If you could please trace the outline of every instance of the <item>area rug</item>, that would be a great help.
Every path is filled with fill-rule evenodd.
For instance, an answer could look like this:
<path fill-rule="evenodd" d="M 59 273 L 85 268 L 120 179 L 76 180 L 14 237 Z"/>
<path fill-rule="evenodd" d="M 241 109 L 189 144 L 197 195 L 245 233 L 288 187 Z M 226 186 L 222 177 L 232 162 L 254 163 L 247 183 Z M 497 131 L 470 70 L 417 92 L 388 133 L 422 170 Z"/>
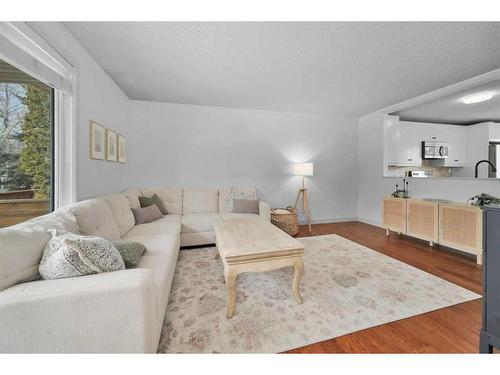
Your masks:
<path fill-rule="evenodd" d="M 216 247 L 190 250 L 181 250 L 171 291 L 158 351 L 162 353 L 276 353 L 337 337 L 342 335 L 479 298 L 480 295 L 346 239 L 336 235 L 299 238 L 305 247 L 304 260 L 305 270 L 300 289 L 304 301 L 302 305 L 297 304 L 291 295 L 292 269 L 288 268 L 264 273 L 239 274 L 236 285 L 236 313 L 230 320 L 225 317 L 226 297 L 222 263 L 216 256 Z"/>

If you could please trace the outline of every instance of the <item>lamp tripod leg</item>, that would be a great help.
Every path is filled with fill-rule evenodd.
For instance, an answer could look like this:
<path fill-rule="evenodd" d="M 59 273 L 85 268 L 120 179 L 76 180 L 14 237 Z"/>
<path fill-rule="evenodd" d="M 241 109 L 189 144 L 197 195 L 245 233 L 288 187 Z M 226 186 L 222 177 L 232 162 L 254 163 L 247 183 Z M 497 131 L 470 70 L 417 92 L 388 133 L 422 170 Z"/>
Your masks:
<path fill-rule="evenodd" d="M 304 211 L 306 214 L 308 222 L 309 232 L 311 233 L 312 231 L 311 224 L 311 215 L 310 210 L 308 204 L 307 194 L 307 190 L 304 190 L 303 193 L 303 203 Z"/>
<path fill-rule="evenodd" d="M 300 189 L 299 189 L 296 199 L 294 206 L 294 208 L 297 212 L 297 205 L 299 201 L 302 190 Z"/>

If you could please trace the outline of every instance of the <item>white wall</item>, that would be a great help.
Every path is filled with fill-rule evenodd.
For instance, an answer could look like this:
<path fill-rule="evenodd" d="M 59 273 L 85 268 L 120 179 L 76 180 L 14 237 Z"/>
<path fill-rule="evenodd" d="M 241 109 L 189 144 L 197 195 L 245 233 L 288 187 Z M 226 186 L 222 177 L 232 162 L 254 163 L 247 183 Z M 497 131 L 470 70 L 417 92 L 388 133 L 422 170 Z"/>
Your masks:
<path fill-rule="evenodd" d="M 394 189 L 394 185 L 402 179 L 383 177 L 383 114 L 375 112 L 359 119 L 358 143 L 359 147 L 358 164 L 358 215 L 360 220 L 377 225 L 381 225 L 381 203 L 384 196 L 388 196 Z M 410 184 L 410 196 L 422 198 L 438 198 L 461 202 L 465 202 L 469 197 L 482 192 L 488 193 L 500 197 L 500 180 L 482 180 L 449 178 L 434 179 L 411 179 Z"/>
<path fill-rule="evenodd" d="M 316 174 L 306 180 L 313 218 L 317 222 L 356 219 L 357 212 L 357 119 L 331 116 L 228 108 L 131 101 L 125 95 L 66 28 L 60 23 L 29 22 L 29 26 L 37 32 L 77 69 L 76 103 L 77 113 L 76 136 L 77 152 L 76 169 L 77 200 L 83 199 L 136 186 L 158 185 L 163 186 L 256 186 L 261 197 L 275 207 L 293 205 L 302 178 L 290 175 L 292 162 L 314 161 Z M 89 159 L 88 128 L 91 119 L 128 137 L 128 164 L 123 164 Z"/>
<path fill-rule="evenodd" d="M 28 22 L 29 26 L 42 36 L 60 54 L 76 67 L 78 71 L 76 97 L 77 119 L 76 128 L 77 159 L 76 194 L 78 200 L 109 192 L 118 191 L 125 188 L 131 184 L 129 177 L 130 165 L 103 161 L 91 160 L 89 156 L 89 121 L 93 120 L 110 129 L 127 136 L 129 127 L 128 112 L 129 101 L 127 97 L 65 27 L 57 22 Z"/>
<path fill-rule="evenodd" d="M 351 219 L 357 217 L 357 119 L 331 116 L 176 104 L 132 101 L 130 111 L 131 125 L 129 132 L 128 157 L 131 176 L 137 186 L 198 186 L 203 187 L 232 186 L 255 186 L 261 198 L 275 207 L 293 205 L 302 178 L 291 175 L 291 164 L 295 162 L 314 161 L 314 176 L 307 178 L 306 184 L 309 189 L 311 209 L 314 221 L 330 221 Z"/>
<path fill-rule="evenodd" d="M 257 187 L 261 197 L 276 207 L 293 204 L 301 179 L 290 175 L 292 162 L 314 161 L 316 175 L 307 179 L 313 216 L 316 221 L 348 220 L 357 217 L 364 221 L 380 224 L 380 206 L 382 198 L 391 193 L 398 178 L 383 178 L 383 139 L 382 114 L 374 113 L 358 119 L 329 116 L 149 102 L 130 101 L 73 36 L 59 23 L 30 22 L 30 26 L 78 69 L 77 106 L 77 199 L 82 199 L 135 186 L 155 185 L 172 186 L 217 186 L 244 185 Z M 445 179 L 412 180 L 411 191 L 412 196 L 440 198 L 463 201 L 480 191 L 500 196 L 500 181 Z M 90 160 L 88 153 L 88 122 L 93 120 L 128 137 L 129 159 L 127 164 Z"/>

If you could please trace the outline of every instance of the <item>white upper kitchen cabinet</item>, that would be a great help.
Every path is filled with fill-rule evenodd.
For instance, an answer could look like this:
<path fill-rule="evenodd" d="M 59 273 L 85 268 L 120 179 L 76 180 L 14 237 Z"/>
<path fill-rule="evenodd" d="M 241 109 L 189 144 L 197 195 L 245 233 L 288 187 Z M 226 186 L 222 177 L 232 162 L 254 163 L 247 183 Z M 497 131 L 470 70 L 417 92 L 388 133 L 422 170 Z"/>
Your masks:
<path fill-rule="evenodd" d="M 400 136 L 399 117 L 387 115 L 384 119 L 384 128 L 386 132 L 386 146 L 385 150 L 387 151 L 386 158 L 387 156 L 387 164 L 393 166 L 398 165 L 398 147 Z"/>
<path fill-rule="evenodd" d="M 425 141 L 434 141 L 447 143 L 448 147 L 448 157 L 444 161 L 444 167 L 461 167 L 465 165 L 466 151 L 467 147 L 466 142 L 466 127 L 464 126 L 447 124 L 431 123 L 419 124 L 421 123 L 414 123 L 422 126 L 422 135 Z"/>
<path fill-rule="evenodd" d="M 443 125 L 443 141 L 448 143 L 448 158 L 445 159 L 444 166 L 453 167 L 463 167 L 466 163 L 466 154 L 467 146 L 466 142 L 467 136 L 467 130 L 465 126 Z"/>
<path fill-rule="evenodd" d="M 388 143 L 388 165 L 401 167 L 422 165 L 422 141 L 429 141 L 444 142 L 448 144 L 448 157 L 441 162 L 441 166 L 450 167 L 461 167 L 465 165 L 466 161 L 466 127 L 456 125 L 402 121 L 398 121 L 388 118 L 388 131 L 387 135 Z"/>
<path fill-rule="evenodd" d="M 408 125 L 402 122 L 403 134 L 402 138 L 403 140 L 403 145 L 405 149 L 401 156 L 403 161 L 406 166 L 422 166 L 422 154 L 421 147 L 422 138 L 426 135 L 422 128 L 418 126 L 412 126 L 412 124 Z"/>
<path fill-rule="evenodd" d="M 388 134 L 387 141 L 388 139 L 388 165 L 401 167 L 422 166 L 422 157 L 420 133 L 421 129 L 417 126 L 414 126 L 412 122 L 400 121 L 393 123 L 389 123 Z"/>

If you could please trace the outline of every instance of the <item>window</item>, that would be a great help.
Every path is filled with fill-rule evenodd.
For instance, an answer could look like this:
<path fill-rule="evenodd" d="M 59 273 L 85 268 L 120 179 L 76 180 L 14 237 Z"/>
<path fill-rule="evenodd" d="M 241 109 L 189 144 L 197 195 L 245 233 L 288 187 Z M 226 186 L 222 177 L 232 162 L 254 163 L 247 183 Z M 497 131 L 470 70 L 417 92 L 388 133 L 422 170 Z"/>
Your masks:
<path fill-rule="evenodd" d="M 8 226 L 49 212 L 53 209 L 54 193 L 54 90 L 50 87 L 4 61 L 0 60 L 0 227 Z"/>

